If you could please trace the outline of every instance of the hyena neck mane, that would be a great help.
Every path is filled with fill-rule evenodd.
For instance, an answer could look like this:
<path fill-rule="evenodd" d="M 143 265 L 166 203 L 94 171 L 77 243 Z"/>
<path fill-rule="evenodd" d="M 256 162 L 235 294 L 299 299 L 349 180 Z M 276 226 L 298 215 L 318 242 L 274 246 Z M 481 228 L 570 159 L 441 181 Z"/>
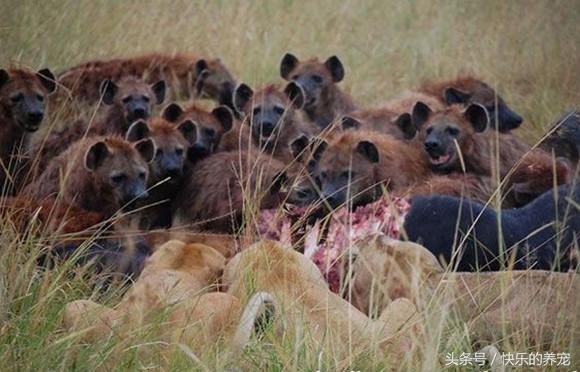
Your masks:
<path fill-rule="evenodd" d="M 336 84 L 333 84 L 324 89 L 320 96 L 320 101 L 313 107 L 305 107 L 304 110 L 310 120 L 315 123 L 320 127 L 324 128 L 336 119 L 336 118 L 348 113 L 355 111 L 357 107 L 351 97 L 340 89 Z"/>
<path fill-rule="evenodd" d="M 74 168 L 69 175 L 67 185 L 70 190 L 74 190 L 72 197 L 77 205 L 81 206 L 84 210 L 97 211 L 103 215 L 108 217 L 113 215 L 120 207 L 117 202 L 110 187 L 109 187 L 93 173 L 89 172 L 76 160 Z M 60 170 L 66 172 L 69 166 L 63 163 Z"/>
<path fill-rule="evenodd" d="M 100 117 L 96 119 L 94 124 L 92 126 L 91 133 L 102 136 L 107 135 L 118 135 L 123 136 L 127 131 L 131 123 L 128 123 L 125 117 L 123 108 L 119 103 L 115 103 L 109 106 L 106 106 Z"/>

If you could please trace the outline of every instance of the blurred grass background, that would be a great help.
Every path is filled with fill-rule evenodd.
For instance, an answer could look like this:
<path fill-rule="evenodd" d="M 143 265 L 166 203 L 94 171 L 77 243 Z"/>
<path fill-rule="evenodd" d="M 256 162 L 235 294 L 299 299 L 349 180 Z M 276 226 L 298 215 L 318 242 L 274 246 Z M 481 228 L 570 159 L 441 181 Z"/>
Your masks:
<path fill-rule="evenodd" d="M 49 66 L 58 72 L 81 61 L 154 51 L 180 51 L 221 58 L 239 80 L 255 85 L 280 80 L 278 73 L 279 61 L 287 50 L 301 58 L 339 56 L 347 67 L 347 75 L 342 85 L 363 105 L 381 102 L 428 79 L 450 78 L 459 73 L 474 73 L 496 87 L 512 107 L 523 114 L 527 123 L 520 132 L 531 140 L 539 138 L 542 133 L 564 110 L 578 106 L 580 99 L 580 2 L 576 0 L 536 1 L 515 0 L 465 1 L 430 1 L 426 0 L 396 1 L 337 1 L 329 0 L 307 1 L 280 0 L 262 1 L 155 1 L 3 0 L 0 18 L 0 66 L 16 61 L 34 67 Z"/>

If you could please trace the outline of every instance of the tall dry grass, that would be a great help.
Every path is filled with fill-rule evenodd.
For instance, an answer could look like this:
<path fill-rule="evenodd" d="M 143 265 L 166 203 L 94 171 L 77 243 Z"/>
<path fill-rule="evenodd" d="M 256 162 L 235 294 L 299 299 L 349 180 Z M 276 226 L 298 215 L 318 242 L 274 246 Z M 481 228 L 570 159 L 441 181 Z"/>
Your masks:
<path fill-rule="evenodd" d="M 347 68 L 346 78 L 342 85 L 362 105 L 378 103 L 416 86 L 426 79 L 448 78 L 460 73 L 474 73 L 490 83 L 527 121 L 517 133 L 531 142 L 535 142 L 564 110 L 578 106 L 580 101 L 580 2 L 575 0 L 557 1 L 397 1 L 301 1 L 283 0 L 261 1 L 153 1 L 3 0 L 0 5 L 0 66 L 16 63 L 38 68 L 48 66 L 57 72 L 85 60 L 154 51 L 184 51 L 210 57 L 220 57 L 238 79 L 253 86 L 280 80 L 278 73 L 279 60 L 288 50 L 300 57 L 339 55 Z M 67 264 L 39 274 L 34 261 L 43 247 L 33 236 L 16 233 L 10 219 L 0 222 L 0 370 L 91 370 L 114 369 L 222 370 L 233 367 L 255 370 L 381 370 L 390 366 L 400 370 L 437 370 L 446 352 L 474 352 L 468 331 L 443 305 L 433 305 L 436 310 L 429 314 L 429 341 L 421 353 L 405 361 L 379 360 L 369 351 L 355 350 L 347 355 L 334 353 L 331 341 L 319 348 L 291 337 L 281 339 L 267 332 L 263 342 L 256 342 L 234 360 L 225 359 L 223 345 L 208 345 L 205 353 L 196 357 L 178 347 L 167 353 L 146 330 L 138 331 L 130 340 L 107 339 L 92 345 L 78 345 L 75 335 L 65 334 L 59 325 L 64 303 L 79 298 L 92 298 L 102 303 L 115 304 L 121 292 L 99 290 L 99 280 L 81 271 L 71 275 Z M 504 351 L 537 351 L 539 346 L 516 340 L 505 342 L 503 334 L 497 341 Z M 556 352 L 578 350 L 578 340 L 566 341 L 556 337 L 549 348 Z M 580 363 L 577 351 L 572 360 Z"/>

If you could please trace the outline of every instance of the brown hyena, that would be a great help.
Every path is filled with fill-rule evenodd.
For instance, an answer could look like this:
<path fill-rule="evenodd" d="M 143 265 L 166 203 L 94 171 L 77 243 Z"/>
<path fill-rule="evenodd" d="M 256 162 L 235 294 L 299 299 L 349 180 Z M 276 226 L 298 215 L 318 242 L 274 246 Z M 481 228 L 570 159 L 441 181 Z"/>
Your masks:
<path fill-rule="evenodd" d="M 472 104 L 464 109 L 456 105 L 451 106 L 440 112 L 434 112 L 422 102 L 418 102 L 413 109 L 412 119 L 419 131 L 417 141 L 413 143 L 423 150 L 425 155 L 434 171 L 440 173 L 465 172 L 487 177 L 498 177 L 502 179 L 511 175 L 507 187 L 514 183 L 514 191 L 523 195 L 532 194 L 539 195 L 551 187 L 553 183 L 545 182 L 547 178 L 551 179 L 552 169 L 556 169 L 557 184 L 568 182 L 568 172 L 566 164 L 554 162 L 549 154 L 539 149 L 534 149 L 512 134 L 485 130 L 489 124 L 489 117 L 485 108 L 478 104 Z"/>
<path fill-rule="evenodd" d="M 444 105 L 437 99 L 429 95 L 418 92 L 406 92 L 376 107 L 357 110 L 347 116 L 351 117 L 361 124 L 362 129 L 373 130 L 385 134 L 391 135 L 398 139 L 405 140 L 412 140 L 416 134 L 416 129 L 411 120 L 411 112 L 415 104 L 420 101 L 426 103 L 435 111 L 443 109 Z M 352 128 L 348 120 L 343 123 Z"/>
<path fill-rule="evenodd" d="M 287 85 L 283 91 L 275 85 L 268 85 L 255 92 L 245 84 L 240 84 L 234 91 L 234 104 L 236 108 L 243 116 L 250 129 L 253 145 L 280 160 L 285 161 L 292 160 L 289 151 L 291 141 L 304 134 L 310 135 L 317 130 L 313 125 L 304 118 L 298 110 L 304 105 L 304 92 L 298 84 L 292 82 Z"/>
<path fill-rule="evenodd" d="M 416 127 L 412 124 L 411 115 L 407 113 L 398 114 L 387 109 L 383 108 L 379 109 L 354 111 L 351 115 L 343 116 L 340 120 L 342 130 L 359 129 L 373 131 L 383 134 L 392 136 L 393 138 L 404 141 L 409 141 L 416 137 Z"/>
<path fill-rule="evenodd" d="M 15 230 L 24 235 L 32 233 L 31 224 L 31 216 L 35 214 L 35 223 L 40 233 L 53 236 L 57 234 L 62 235 L 68 235 L 66 238 L 68 242 L 76 238 L 83 241 L 88 237 L 95 233 L 98 226 L 105 219 L 99 212 L 89 212 L 82 209 L 68 205 L 55 199 L 36 200 L 31 198 L 21 197 L 8 197 L 0 199 L 0 216 L 9 220 Z M 79 234 L 74 237 L 68 234 Z"/>
<path fill-rule="evenodd" d="M 149 123 L 140 120 L 131 125 L 125 138 L 131 142 L 137 142 L 149 137 L 155 144 L 156 151 L 153 159 L 149 164 L 149 176 L 148 185 L 150 197 L 145 202 L 149 207 L 143 211 L 140 226 L 147 229 L 162 227 L 168 227 L 171 223 L 171 201 L 179 191 L 186 168 L 187 149 L 195 142 L 196 128 L 193 122 L 187 120 L 177 125 L 160 118 L 153 118 Z"/>
<path fill-rule="evenodd" d="M 322 146 L 317 150 L 320 154 L 316 163 L 314 173 L 315 181 L 321 192 L 322 199 L 331 207 L 335 208 L 347 204 L 351 206 L 358 206 L 375 200 L 382 194 L 383 190 L 387 190 L 396 192 L 424 180 L 431 175 L 427 162 L 420 150 L 415 147 L 386 135 L 365 131 L 346 131 L 332 140 L 328 145 Z"/>
<path fill-rule="evenodd" d="M 576 111 L 571 111 L 566 113 L 555 122 L 550 129 L 551 133 L 546 139 L 542 141 L 542 147 L 548 151 L 554 151 L 555 155 L 560 157 L 567 158 L 575 168 L 577 166 L 580 158 L 580 111 Z"/>
<path fill-rule="evenodd" d="M 194 124 L 195 132 L 192 138 L 193 142 L 189 150 L 189 156 L 191 160 L 200 160 L 215 152 L 224 134 L 228 133 L 232 128 L 235 119 L 231 110 L 226 105 L 221 105 L 215 108 L 210 112 L 194 104 L 190 105 L 184 109 L 176 103 L 172 103 L 165 108 L 162 113 L 162 117 L 166 120 L 173 123 L 181 123 L 188 121 Z"/>
<path fill-rule="evenodd" d="M 49 165 L 41 175 L 24 189 L 23 194 L 31 198 L 42 199 L 59 195 L 65 203 L 90 211 L 97 211 L 106 217 L 110 217 L 123 207 L 131 208 L 137 201 L 148 198 L 147 183 L 149 172 L 148 163 L 152 161 L 155 153 L 155 145 L 149 138 L 132 144 L 118 137 L 93 137 L 76 142 L 56 158 L 51 161 Z"/>
<path fill-rule="evenodd" d="M 62 84 L 71 91 L 72 97 L 81 101 L 92 103 L 98 102 L 99 96 L 99 83 L 105 79 L 118 81 L 126 77 L 133 76 L 141 78 L 150 84 L 163 79 L 168 83 L 173 99 L 180 98 L 208 98 L 231 107 L 231 101 L 232 93 L 236 83 L 231 73 L 219 59 L 207 59 L 189 54 L 153 54 L 107 60 L 99 60 L 86 62 L 63 71 L 59 76 L 62 80 Z"/>
<path fill-rule="evenodd" d="M 107 80 L 103 81 L 100 88 L 102 100 L 105 106 L 98 116 L 89 123 L 83 119 L 77 120 L 73 124 L 62 129 L 51 132 L 44 138 L 39 139 L 34 146 L 35 152 L 39 154 L 36 167 L 37 172 L 42 172 L 50 161 L 65 150 L 73 143 L 84 137 L 115 135 L 124 136 L 132 122 L 141 119 L 148 119 L 151 115 L 154 106 L 162 103 L 165 99 L 166 85 L 164 81 L 159 81 L 154 84 L 150 85 L 139 79 L 129 77 L 121 80 L 117 83 Z"/>
<path fill-rule="evenodd" d="M 334 56 L 328 58 L 325 62 L 321 62 L 316 58 L 301 62 L 293 54 L 287 53 L 282 59 L 280 67 L 280 76 L 286 80 L 295 82 L 301 86 L 305 94 L 305 100 L 303 109 L 311 121 L 315 123 L 321 128 L 325 128 L 337 118 L 356 110 L 356 106 L 351 97 L 340 89 L 337 84 L 344 79 L 345 71 L 342 63 L 338 57 Z"/>
<path fill-rule="evenodd" d="M 28 161 L 20 162 L 21 155 L 25 155 L 29 147 L 30 135 L 38 130 L 46 114 L 46 103 L 47 96 L 54 92 L 56 87 L 54 75 L 47 68 L 36 72 L 15 68 L 6 70 L 0 68 L 0 185 L 0 191 L 8 195 L 17 187 L 16 180 L 24 177 L 23 173 L 28 169 Z"/>
<path fill-rule="evenodd" d="M 229 232 L 234 231 L 244 224 L 244 216 L 248 215 L 252 208 L 275 208 L 283 202 L 284 197 L 281 188 L 285 180 L 284 164 L 267 155 L 251 150 L 241 152 L 224 152 L 214 154 L 200 161 L 188 172 L 183 188 L 174 202 L 175 212 L 173 226 L 191 224 L 202 229 L 221 232 Z"/>
<path fill-rule="evenodd" d="M 490 123 L 491 127 L 502 132 L 508 132 L 520 126 L 523 121 L 522 117 L 508 106 L 501 96 L 498 95 L 496 91 L 484 82 L 471 76 L 462 76 L 455 79 L 424 84 L 419 91 L 439 99 L 443 103 L 447 105 L 459 104 L 465 107 L 473 103 L 482 105 L 489 112 Z M 423 102 L 431 106 L 431 102 Z M 432 107 L 434 111 L 438 111 L 436 107 Z"/>
<path fill-rule="evenodd" d="M 303 167 L 300 173 L 291 168 L 288 172 L 288 176 L 291 186 L 288 192 L 287 203 L 302 207 L 315 207 L 321 205 L 321 192 L 315 179 L 317 161 L 320 157 L 327 144 L 319 139 L 315 138 L 309 140 L 305 136 L 293 141 L 292 148 L 297 160 Z M 492 181 L 487 177 L 478 176 L 471 174 L 464 174 L 455 173 L 447 175 L 440 175 L 436 174 L 428 175 L 422 181 L 420 176 L 416 182 L 407 187 L 399 187 L 395 194 L 399 196 L 412 196 L 422 194 L 441 194 L 467 197 L 471 199 L 483 202 L 487 202 L 492 194 Z"/>

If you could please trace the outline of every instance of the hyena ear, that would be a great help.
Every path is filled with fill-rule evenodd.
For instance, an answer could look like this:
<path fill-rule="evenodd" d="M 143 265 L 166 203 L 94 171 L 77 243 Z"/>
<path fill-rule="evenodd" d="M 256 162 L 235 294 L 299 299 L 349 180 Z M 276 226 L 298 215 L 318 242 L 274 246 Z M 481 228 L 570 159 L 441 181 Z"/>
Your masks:
<path fill-rule="evenodd" d="M 130 142 L 136 142 L 148 137 L 149 137 L 150 133 L 149 127 L 145 121 L 140 119 L 134 122 L 129 128 L 126 134 L 125 139 Z"/>
<path fill-rule="evenodd" d="M 562 157 L 556 157 L 556 170 L 557 182 L 559 185 L 572 183 L 574 179 L 574 175 L 572 162 L 568 158 Z"/>
<path fill-rule="evenodd" d="M 85 168 L 89 171 L 93 171 L 103 164 L 104 160 L 106 159 L 109 154 L 108 148 L 105 142 L 99 141 L 92 145 L 87 151 L 85 155 L 85 159 L 84 164 Z"/>
<path fill-rule="evenodd" d="M 313 159 L 317 160 L 316 161 L 320 160 L 321 156 L 328 146 L 328 143 L 324 140 L 318 140 L 320 141 L 315 141 L 311 146 L 313 150 L 312 155 Z"/>
<path fill-rule="evenodd" d="M 178 119 L 180 115 L 184 112 L 183 108 L 178 104 L 176 103 L 172 103 L 168 105 L 162 110 L 161 117 L 166 120 L 170 122 L 175 123 Z"/>
<path fill-rule="evenodd" d="M 162 104 L 165 99 L 167 89 L 167 85 L 165 81 L 161 80 L 151 85 L 151 88 L 155 96 L 156 100 L 156 104 Z"/>
<path fill-rule="evenodd" d="M 368 141 L 363 141 L 359 142 L 355 150 L 366 158 L 372 163 L 377 163 L 379 160 L 379 153 L 377 148 L 372 142 Z"/>
<path fill-rule="evenodd" d="M 233 98 L 234 107 L 238 112 L 243 113 L 244 108 L 246 104 L 250 101 L 254 93 L 252 89 L 247 85 L 243 83 L 239 84 L 234 91 Z"/>
<path fill-rule="evenodd" d="M 0 88 L 6 84 L 10 79 L 10 77 L 7 71 L 3 69 L 0 69 Z"/>
<path fill-rule="evenodd" d="M 402 113 L 395 121 L 395 123 L 400 129 L 404 133 L 404 138 L 408 140 L 412 139 L 416 136 L 417 128 L 413 124 L 411 114 L 407 113 Z"/>
<path fill-rule="evenodd" d="M 357 120 L 350 116 L 344 116 L 340 119 L 341 121 L 341 126 L 342 130 L 355 130 L 360 128 L 361 127 L 361 123 Z"/>
<path fill-rule="evenodd" d="M 232 110 L 235 110 L 232 100 L 233 98 L 233 92 L 235 88 L 235 83 L 230 81 L 226 81 L 221 84 L 221 90 L 219 96 L 219 103 L 226 106 Z"/>
<path fill-rule="evenodd" d="M 297 109 L 301 109 L 304 105 L 305 101 L 305 96 L 303 88 L 299 84 L 295 82 L 291 82 L 286 85 L 284 92 L 291 101 L 293 106 Z"/>
<path fill-rule="evenodd" d="M 233 114 L 231 110 L 225 105 L 221 105 L 212 110 L 212 114 L 218 121 L 222 125 L 224 132 L 228 132 L 232 128 L 233 124 Z"/>
<path fill-rule="evenodd" d="M 290 53 L 286 53 L 283 57 L 281 61 L 280 68 L 280 75 L 283 79 L 288 80 L 290 80 L 289 76 L 291 72 L 299 63 L 299 61 L 297 57 Z"/>
<path fill-rule="evenodd" d="M 458 104 L 467 104 L 470 98 L 470 94 L 467 93 L 452 87 L 447 87 L 444 92 L 443 97 L 447 105 Z"/>
<path fill-rule="evenodd" d="M 301 135 L 301 136 L 292 141 L 291 145 L 290 143 L 290 148 L 292 155 L 294 159 L 299 160 L 302 158 L 305 153 L 305 149 L 309 146 L 310 142 L 306 135 Z"/>
<path fill-rule="evenodd" d="M 49 94 L 54 92 L 56 89 L 56 79 L 53 73 L 47 68 L 43 68 L 45 69 L 42 69 L 37 72 L 37 76 L 40 80 L 42 84 L 45 88 Z"/>
<path fill-rule="evenodd" d="M 198 73 L 195 82 L 194 87 L 195 95 L 199 97 L 200 95 L 201 97 L 204 88 L 206 77 L 207 79 L 210 75 L 210 71 L 206 69 Z"/>
<path fill-rule="evenodd" d="M 429 106 L 422 102 L 418 100 L 415 104 L 412 110 L 411 119 L 412 123 L 417 130 L 420 130 L 421 128 L 429 118 L 432 113 L 432 111 Z"/>
<path fill-rule="evenodd" d="M 113 103 L 115 95 L 116 95 L 118 91 L 118 87 L 115 83 L 108 79 L 106 79 L 101 83 L 100 88 L 100 95 L 101 93 L 103 103 L 110 105 Z"/>
<path fill-rule="evenodd" d="M 206 60 L 204 59 L 199 59 L 195 64 L 195 68 L 194 66 L 195 72 L 195 76 L 199 76 L 202 72 L 208 69 L 208 65 Z"/>
<path fill-rule="evenodd" d="M 337 83 L 343 80 L 345 73 L 345 71 L 342 63 L 338 57 L 336 56 L 332 56 L 326 60 L 324 64 L 331 74 L 332 77 L 334 82 Z"/>
<path fill-rule="evenodd" d="M 487 111 L 482 105 L 478 104 L 470 104 L 466 109 L 463 114 L 466 119 L 471 123 L 475 131 L 479 133 L 484 132 L 487 128 L 489 124 L 489 116 Z"/>
<path fill-rule="evenodd" d="M 271 195 L 276 194 L 278 193 L 287 182 L 288 180 L 287 175 L 285 171 L 281 171 L 275 175 L 272 180 L 272 182 L 270 186 L 269 191 Z"/>
<path fill-rule="evenodd" d="M 189 144 L 193 144 L 195 142 L 196 138 L 196 127 L 195 123 L 191 120 L 186 120 L 182 122 L 182 123 L 178 125 L 178 129 L 182 134 Z"/>
<path fill-rule="evenodd" d="M 137 150 L 145 162 L 150 163 L 154 158 L 156 150 L 156 147 L 153 141 L 149 137 L 148 139 L 144 139 L 135 143 L 134 146 L 136 150 Z"/>

